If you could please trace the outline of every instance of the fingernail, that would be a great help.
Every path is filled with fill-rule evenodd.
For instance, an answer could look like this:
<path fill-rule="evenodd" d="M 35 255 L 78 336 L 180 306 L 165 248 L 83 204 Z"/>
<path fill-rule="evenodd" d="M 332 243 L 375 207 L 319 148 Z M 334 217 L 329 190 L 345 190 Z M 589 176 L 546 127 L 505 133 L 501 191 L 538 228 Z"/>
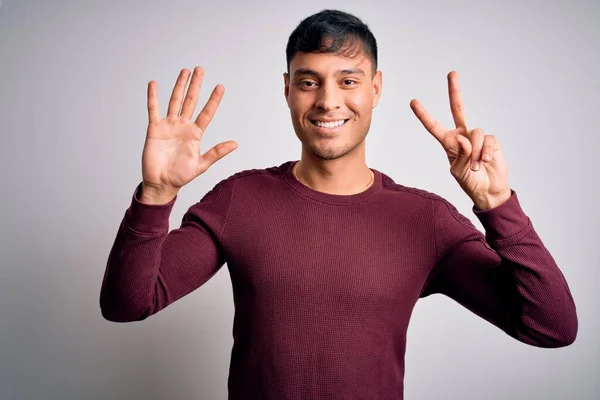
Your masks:
<path fill-rule="evenodd" d="M 475 171 L 479 170 L 479 162 L 477 161 L 473 161 L 472 164 L 472 169 Z"/>

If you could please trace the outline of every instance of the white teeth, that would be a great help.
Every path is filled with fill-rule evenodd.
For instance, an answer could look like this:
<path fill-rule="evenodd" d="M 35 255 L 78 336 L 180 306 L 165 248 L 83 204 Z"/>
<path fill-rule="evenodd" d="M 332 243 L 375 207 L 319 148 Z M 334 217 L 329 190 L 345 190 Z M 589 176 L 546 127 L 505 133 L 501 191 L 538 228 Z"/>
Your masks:
<path fill-rule="evenodd" d="M 325 122 L 319 121 L 315 121 L 315 125 L 326 128 L 334 128 L 336 127 L 344 124 L 345 120 L 338 120 L 340 121 Z"/>

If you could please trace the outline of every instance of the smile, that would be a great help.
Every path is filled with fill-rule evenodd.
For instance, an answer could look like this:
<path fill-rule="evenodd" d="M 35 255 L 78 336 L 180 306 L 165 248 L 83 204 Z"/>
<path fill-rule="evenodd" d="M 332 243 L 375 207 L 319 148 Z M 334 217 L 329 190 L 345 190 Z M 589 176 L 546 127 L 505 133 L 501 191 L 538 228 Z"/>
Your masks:
<path fill-rule="evenodd" d="M 311 120 L 311 123 L 316 126 L 320 128 L 333 129 L 344 125 L 348 120 L 349 119 L 341 119 L 343 120 L 331 121 L 326 121 L 328 122 L 316 120 Z"/>

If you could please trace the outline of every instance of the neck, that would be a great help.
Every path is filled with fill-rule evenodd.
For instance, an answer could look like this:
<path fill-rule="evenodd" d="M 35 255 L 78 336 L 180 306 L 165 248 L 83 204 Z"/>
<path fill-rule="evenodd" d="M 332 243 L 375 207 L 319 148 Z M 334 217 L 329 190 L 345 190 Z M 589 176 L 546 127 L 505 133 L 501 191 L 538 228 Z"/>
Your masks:
<path fill-rule="evenodd" d="M 302 158 L 294 167 L 294 171 L 296 178 L 303 184 L 315 190 L 329 194 L 340 195 L 350 195 L 362 192 L 373 184 L 374 176 L 373 172 L 369 169 L 365 162 L 364 156 L 351 158 L 346 156 L 332 160 L 315 159 L 314 157 L 307 157 L 303 154 Z"/>

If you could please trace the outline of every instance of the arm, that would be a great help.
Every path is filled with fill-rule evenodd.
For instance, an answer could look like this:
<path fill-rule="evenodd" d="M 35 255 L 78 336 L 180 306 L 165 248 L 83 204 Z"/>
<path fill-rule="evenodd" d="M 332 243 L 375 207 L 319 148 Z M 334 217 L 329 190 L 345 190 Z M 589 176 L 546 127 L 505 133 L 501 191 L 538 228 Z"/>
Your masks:
<path fill-rule="evenodd" d="M 176 198 L 164 205 L 155 205 L 145 204 L 139 201 L 141 184 L 135 190 L 130 207 L 127 210 L 118 230 L 115 241 L 109 254 L 100 294 L 100 305 L 103 317 L 108 320 L 116 322 L 126 322 L 142 320 L 159 311 L 199 287 L 211 278 L 225 262 L 220 245 L 220 241 L 226 226 L 227 216 L 235 185 L 233 180 L 224 180 L 217 185 L 185 213 L 180 227 L 169 232 L 169 217 Z"/>
<path fill-rule="evenodd" d="M 186 93 L 190 71 L 184 68 L 179 74 L 170 99 L 166 118 L 160 118 L 156 81 L 149 81 L 147 90 L 148 124 L 142 157 L 142 181 L 135 190 L 131 203 L 122 220 L 108 258 L 100 294 L 100 305 L 103 317 L 116 322 L 142 320 L 157 312 L 205 283 L 225 262 L 219 243 L 226 224 L 227 214 L 233 194 L 234 182 L 229 179 L 220 182 L 184 215 L 180 228 L 169 233 L 169 217 L 179 190 L 237 147 L 237 143 L 230 141 L 217 144 L 203 154 L 200 150 L 200 141 L 222 98 L 225 89 L 220 85 L 216 86 L 206 104 L 195 120 L 191 120 L 197 101 L 204 72 L 202 68 L 196 66 Z"/>
<path fill-rule="evenodd" d="M 578 323 L 575 305 L 566 280 L 521 208 L 515 192 L 511 191 L 510 199 L 498 207 L 483 211 L 472 209 L 485 228 L 485 236 L 472 225 L 470 221 L 445 200 L 433 200 L 437 262 L 426 284 L 422 297 L 435 293 L 445 294 L 476 314 L 495 325 L 514 338 L 526 344 L 541 347 L 562 347 L 573 343 L 577 335 Z"/>

